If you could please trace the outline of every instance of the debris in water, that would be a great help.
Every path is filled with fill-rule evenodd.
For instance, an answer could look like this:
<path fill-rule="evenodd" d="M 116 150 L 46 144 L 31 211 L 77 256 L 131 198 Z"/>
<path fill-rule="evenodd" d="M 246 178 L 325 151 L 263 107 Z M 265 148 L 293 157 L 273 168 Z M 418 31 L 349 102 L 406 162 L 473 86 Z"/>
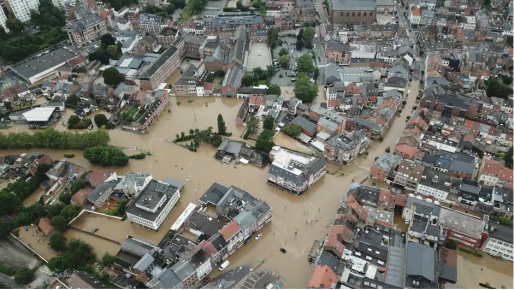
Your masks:
<path fill-rule="evenodd" d="M 286 252 L 287 251 L 283 248 L 280 248 L 280 251 L 285 254 Z"/>

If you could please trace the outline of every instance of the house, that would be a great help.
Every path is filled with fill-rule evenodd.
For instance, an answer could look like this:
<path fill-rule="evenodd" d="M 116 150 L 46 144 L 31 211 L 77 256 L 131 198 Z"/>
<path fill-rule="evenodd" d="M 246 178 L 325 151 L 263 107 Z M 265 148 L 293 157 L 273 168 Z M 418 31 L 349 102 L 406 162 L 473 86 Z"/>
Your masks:
<path fill-rule="evenodd" d="M 349 63 L 350 57 L 351 56 L 350 49 L 351 49 L 349 44 L 347 43 L 342 43 L 337 41 L 333 39 L 331 39 L 325 43 L 325 55 L 328 59 L 333 61 L 337 63 Z"/>
<path fill-rule="evenodd" d="M 513 261 L 513 252 L 514 248 L 513 243 L 513 229 L 509 227 L 501 225 L 497 222 L 491 221 L 488 225 L 488 238 L 481 249 L 485 252 L 493 256 L 500 257 L 507 260 Z"/>
<path fill-rule="evenodd" d="M 423 172 L 421 179 L 418 184 L 416 191 L 419 194 L 426 196 L 430 198 L 434 198 L 439 201 L 445 201 L 449 193 L 451 181 L 451 177 L 449 174 L 442 172 L 426 167 Z"/>
<path fill-rule="evenodd" d="M 96 187 L 108 179 L 113 179 L 110 177 L 114 175 L 114 177 L 112 178 L 116 179 L 116 173 L 111 171 L 96 170 L 96 171 L 89 172 L 84 178 L 87 182 L 89 182 L 92 187 Z"/>
<path fill-rule="evenodd" d="M 83 271 L 78 271 L 73 273 L 70 277 L 70 283 L 69 287 L 72 289 L 105 289 L 106 287 L 94 277 L 92 276 L 88 273 Z"/>
<path fill-rule="evenodd" d="M 317 129 L 317 125 L 308 119 L 304 117 L 300 116 L 296 116 L 293 120 L 291 120 L 290 124 L 293 124 L 298 125 L 302 127 L 302 133 L 312 137 L 316 135 Z"/>
<path fill-rule="evenodd" d="M 371 168 L 371 177 L 380 181 L 385 182 L 386 179 L 391 171 L 397 167 L 402 161 L 401 157 L 389 153 L 385 153 L 377 159 Z"/>
<path fill-rule="evenodd" d="M 433 248 L 420 244 L 412 242 L 408 242 L 407 247 L 407 259 L 405 268 L 406 272 L 405 285 L 415 285 L 416 288 L 423 289 L 430 289 L 437 288 L 436 271 L 437 264 L 436 259 L 436 253 Z"/>
<path fill-rule="evenodd" d="M 449 283 L 455 284 L 457 281 L 457 251 L 442 247 L 439 251 L 439 259 L 440 263 L 439 272 L 439 280 Z"/>
<path fill-rule="evenodd" d="M 161 114 L 164 109 L 169 103 L 169 96 L 167 90 L 159 90 L 154 92 L 153 97 L 153 101 L 147 108 L 145 112 L 141 118 L 137 122 L 137 129 L 141 131 L 147 130 L 150 125 L 154 123 L 152 122 Z"/>
<path fill-rule="evenodd" d="M 334 289 L 334 285 L 338 283 L 338 277 L 330 267 L 326 265 L 318 265 L 315 269 L 308 284 L 307 289 Z"/>
<path fill-rule="evenodd" d="M 82 189 L 77 192 L 71 197 L 71 203 L 75 204 L 82 208 L 85 206 L 85 203 L 87 199 L 87 196 L 91 193 L 91 189 Z"/>
<path fill-rule="evenodd" d="M 417 155 L 418 151 L 417 147 L 409 144 L 404 143 L 402 144 L 397 144 L 395 147 L 394 154 L 400 156 L 401 158 L 414 160 Z"/>
<path fill-rule="evenodd" d="M 66 180 L 70 181 L 76 178 L 82 178 L 86 174 L 87 170 L 83 167 L 77 165 L 67 161 L 67 160 L 63 159 L 55 163 L 53 167 L 45 174 L 50 180 L 51 182 L 55 182 L 59 180 Z"/>
<path fill-rule="evenodd" d="M 46 217 L 45 218 L 41 218 L 38 224 L 39 229 L 47 236 L 50 236 L 55 230 L 55 229 L 51 223 L 50 219 Z"/>
<path fill-rule="evenodd" d="M 46 164 L 51 165 L 53 162 L 52 158 L 48 155 L 43 155 L 35 162 L 33 166 L 30 170 L 30 174 L 35 175 L 35 174 L 37 171 L 39 165 Z"/>
<path fill-rule="evenodd" d="M 237 158 L 240 154 L 242 146 L 242 144 L 238 142 L 225 138 L 221 143 L 217 150 L 215 157 L 220 160 L 227 156 L 231 158 Z"/>
<path fill-rule="evenodd" d="M 362 130 L 358 130 L 351 132 L 346 132 L 340 135 L 335 135 L 327 139 L 323 147 L 324 149 L 324 156 L 341 164 L 346 164 L 350 162 L 355 159 L 359 155 L 364 153 L 371 143 L 371 141 Z M 318 136 L 322 134 L 320 133 Z"/>
<path fill-rule="evenodd" d="M 500 162 L 489 159 L 487 159 L 483 161 L 483 162 L 479 176 L 478 181 L 483 183 L 485 185 L 490 186 L 494 186 L 498 184 L 499 183 L 503 166 Z"/>
<path fill-rule="evenodd" d="M 236 124 L 239 125 L 243 125 L 249 110 L 249 100 L 248 98 L 244 98 L 242 103 L 238 112 L 236 119 Z"/>
<path fill-rule="evenodd" d="M 241 84 L 244 73 L 244 68 L 238 65 L 237 65 L 230 68 L 227 72 L 223 80 L 221 88 L 221 92 L 223 97 L 236 98 L 238 90 Z"/>

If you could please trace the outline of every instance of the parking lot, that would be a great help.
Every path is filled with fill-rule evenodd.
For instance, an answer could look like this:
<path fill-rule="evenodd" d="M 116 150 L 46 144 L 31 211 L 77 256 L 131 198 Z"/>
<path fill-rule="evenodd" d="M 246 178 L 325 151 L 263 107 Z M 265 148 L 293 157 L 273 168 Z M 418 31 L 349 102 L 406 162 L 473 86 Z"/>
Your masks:
<path fill-rule="evenodd" d="M 279 53 L 282 48 L 286 48 L 289 53 L 290 63 L 290 67 L 285 69 L 281 67 L 278 68 L 278 72 L 274 75 L 271 81 L 274 85 L 275 84 L 282 86 L 294 86 L 294 82 L 290 81 L 293 79 L 296 79 L 297 77 L 286 76 L 286 73 L 289 74 L 293 73 L 296 68 L 295 61 L 303 54 L 308 54 L 312 50 L 304 47 L 301 51 L 296 51 L 296 37 L 285 37 L 281 38 L 283 45 L 275 49 L 273 55 L 273 59 L 278 61 L 279 57 L 280 59 Z M 318 57 L 320 57 L 317 52 L 316 59 L 313 64 L 316 66 L 319 60 Z M 280 77 L 282 74 L 282 78 Z"/>
<path fill-rule="evenodd" d="M 263 42 L 252 42 L 249 49 L 247 67 L 247 72 L 252 72 L 255 68 L 259 67 L 265 70 L 268 65 L 272 65 L 271 53 L 267 43 Z"/>

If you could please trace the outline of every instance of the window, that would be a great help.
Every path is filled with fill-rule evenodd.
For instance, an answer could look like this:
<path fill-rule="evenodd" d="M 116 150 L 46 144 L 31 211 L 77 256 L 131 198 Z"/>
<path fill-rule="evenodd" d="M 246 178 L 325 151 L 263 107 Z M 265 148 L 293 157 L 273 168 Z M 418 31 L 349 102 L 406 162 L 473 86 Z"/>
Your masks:
<path fill-rule="evenodd" d="M 361 16 L 361 12 L 358 12 L 358 16 L 360 17 Z"/>
<path fill-rule="evenodd" d="M 349 12 L 348 13 L 347 11 L 346 16 L 349 17 Z"/>
<path fill-rule="evenodd" d="M 364 12 L 363 16 L 366 17 L 366 12 Z"/>
<path fill-rule="evenodd" d="M 355 16 L 355 12 L 352 12 L 352 16 Z"/>

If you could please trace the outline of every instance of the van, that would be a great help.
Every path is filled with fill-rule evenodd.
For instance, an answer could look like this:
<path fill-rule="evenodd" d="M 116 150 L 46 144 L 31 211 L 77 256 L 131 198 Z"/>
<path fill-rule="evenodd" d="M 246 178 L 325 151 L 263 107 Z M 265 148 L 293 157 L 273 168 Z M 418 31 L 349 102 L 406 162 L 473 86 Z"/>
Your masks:
<path fill-rule="evenodd" d="M 220 265 L 219 270 L 222 271 L 227 268 L 230 264 L 230 263 L 228 260 L 224 262 Z"/>
<path fill-rule="evenodd" d="M 291 81 L 293 84 L 296 80 L 297 79 L 291 79 Z"/>

